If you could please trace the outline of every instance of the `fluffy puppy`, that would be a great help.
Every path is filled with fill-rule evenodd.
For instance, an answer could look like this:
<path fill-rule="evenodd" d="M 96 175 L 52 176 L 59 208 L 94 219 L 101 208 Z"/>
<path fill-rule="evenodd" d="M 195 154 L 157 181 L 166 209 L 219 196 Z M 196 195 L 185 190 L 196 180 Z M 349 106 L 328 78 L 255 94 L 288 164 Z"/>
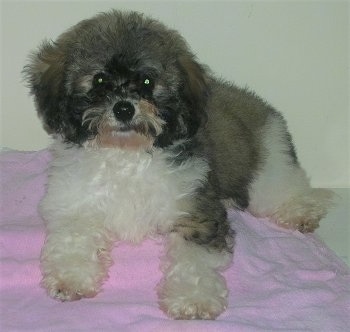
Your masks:
<path fill-rule="evenodd" d="M 304 232 L 314 231 L 330 204 L 331 192 L 311 188 L 307 176 L 300 166 L 283 116 L 253 93 L 217 78 L 197 60 L 182 37 L 159 22 L 135 12 L 110 11 L 80 22 L 64 33 L 55 42 L 45 41 L 33 55 L 24 71 L 36 104 L 37 110 L 45 128 L 54 138 L 47 191 L 39 209 L 47 225 L 47 235 L 41 258 L 43 284 L 52 298 L 66 301 L 95 296 L 100 290 L 112 262 L 111 251 L 115 240 L 139 242 L 147 236 L 166 235 L 166 255 L 161 266 L 164 277 L 157 287 L 160 308 L 171 317 L 178 319 L 214 319 L 227 308 L 227 286 L 220 273 L 231 261 L 234 241 L 223 202 L 229 200 L 236 208 L 248 211 L 257 217 L 267 217 L 280 226 Z"/>

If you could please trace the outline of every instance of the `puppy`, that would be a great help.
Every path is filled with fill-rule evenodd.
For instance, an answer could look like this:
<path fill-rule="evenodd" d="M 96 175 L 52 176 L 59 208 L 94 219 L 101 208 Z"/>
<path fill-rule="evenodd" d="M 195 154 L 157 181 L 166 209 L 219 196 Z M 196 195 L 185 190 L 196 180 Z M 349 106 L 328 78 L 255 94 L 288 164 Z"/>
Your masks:
<path fill-rule="evenodd" d="M 174 319 L 214 319 L 227 308 L 228 289 L 220 272 L 231 263 L 235 235 L 227 219 L 224 202 L 259 217 L 266 217 L 279 226 L 303 232 L 313 231 L 330 206 L 332 193 L 326 190 L 311 188 L 307 176 L 299 164 L 286 123 L 281 114 L 253 93 L 217 78 L 197 60 L 182 37 L 159 22 L 135 12 L 122 12 L 113 10 L 82 21 L 61 35 L 55 42 L 45 41 L 32 55 L 24 71 L 28 84 L 35 99 L 37 110 L 46 130 L 54 139 L 47 192 L 40 205 L 40 212 L 46 222 L 47 234 L 41 257 L 42 283 L 51 297 L 65 302 L 95 296 L 108 276 L 108 268 L 112 263 L 111 250 L 115 241 L 141 242 L 146 236 L 165 235 L 166 257 L 160 266 L 165 276 L 157 287 L 160 308 Z"/>

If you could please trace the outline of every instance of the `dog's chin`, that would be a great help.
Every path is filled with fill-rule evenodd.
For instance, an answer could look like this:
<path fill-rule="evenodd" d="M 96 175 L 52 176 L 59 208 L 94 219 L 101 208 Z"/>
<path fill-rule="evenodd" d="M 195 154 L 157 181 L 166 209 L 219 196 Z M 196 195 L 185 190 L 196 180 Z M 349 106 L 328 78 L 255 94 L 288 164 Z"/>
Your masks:
<path fill-rule="evenodd" d="M 154 138 L 144 135 L 132 129 L 127 130 L 123 130 L 113 127 L 107 127 L 98 133 L 95 138 L 86 142 L 85 147 L 97 149 L 100 148 L 116 148 L 128 150 L 151 150 L 154 142 Z"/>

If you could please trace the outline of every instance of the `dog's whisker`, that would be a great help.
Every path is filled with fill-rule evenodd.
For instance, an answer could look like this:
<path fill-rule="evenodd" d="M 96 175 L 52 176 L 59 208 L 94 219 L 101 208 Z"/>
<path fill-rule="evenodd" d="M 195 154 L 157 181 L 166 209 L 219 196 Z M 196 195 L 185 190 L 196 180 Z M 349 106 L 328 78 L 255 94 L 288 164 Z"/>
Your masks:
<path fill-rule="evenodd" d="M 152 116 L 144 115 L 140 114 L 142 115 L 138 115 L 133 121 L 133 124 L 135 128 L 136 128 L 142 133 L 147 136 L 149 135 L 154 136 L 158 136 L 162 133 L 165 122 L 159 118 L 156 118 Z"/>

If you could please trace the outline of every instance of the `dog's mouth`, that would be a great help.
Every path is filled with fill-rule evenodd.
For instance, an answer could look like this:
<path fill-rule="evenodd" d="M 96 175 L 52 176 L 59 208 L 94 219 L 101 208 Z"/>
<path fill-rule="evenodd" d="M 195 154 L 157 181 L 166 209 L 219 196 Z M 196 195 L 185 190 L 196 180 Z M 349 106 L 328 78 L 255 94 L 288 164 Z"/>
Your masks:
<path fill-rule="evenodd" d="M 117 148 L 133 150 L 148 150 L 152 148 L 154 140 L 151 136 L 147 136 L 137 131 L 133 128 L 131 126 L 125 125 L 119 127 L 106 125 L 99 129 L 97 134 L 94 139 L 88 141 L 87 146 L 95 148 Z"/>
<path fill-rule="evenodd" d="M 99 136 L 105 136 L 115 138 L 117 138 L 121 136 L 123 137 L 131 135 L 131 134 L 136 131 L 129 126 L 123 126 L 119 127 L 111 126 L 106 126 L 106 127 L 99 131 Z"/>
<path fill-rule="evenodd" d="M 119 128 L 117 129 L 119 130 L 113 129 L 112 130 L 112 135 L 118 135 L 118 133 L 128 133 L 132 131 L 136 131 L 130 126 L 128 125 L 124 125 Z"/>

